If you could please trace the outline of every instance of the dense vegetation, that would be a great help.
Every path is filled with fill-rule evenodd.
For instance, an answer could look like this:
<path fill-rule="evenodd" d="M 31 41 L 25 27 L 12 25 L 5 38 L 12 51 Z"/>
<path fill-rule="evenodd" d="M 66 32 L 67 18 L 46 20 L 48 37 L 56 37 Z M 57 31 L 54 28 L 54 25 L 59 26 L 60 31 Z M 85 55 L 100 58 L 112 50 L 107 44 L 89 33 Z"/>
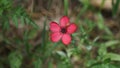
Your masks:
<path fill-rule="evenodd" d="M 116 0 L 116 2 L 112 2 L 112 8 L 108 10 L 102 8 L 106 0 L 102 0 L 102 3 L 100 7 L 98 7 L 91 5 L 90 0 L 0 0 L 0 68 L 120 68 L 120 22 L 119 18 L 120 18 L 119 12 L 120 14 L 119 8 L 120 0 Z M 69 45 L 65 45 L 60 41 L 56 43 L 52 42 L 50 39 L 50 33 L 51 33 L 49 29 L 50 25 L 48 24 L 53 21 L 60 23 L 59 22 L 59 21 L 62 16 L 67 16 L 70 18 L 71 22 L 73 22 L 78 25 L 76 26 L 78 27 L 76 32 L 72 35 L 72 39 L 70 44 Z"/>

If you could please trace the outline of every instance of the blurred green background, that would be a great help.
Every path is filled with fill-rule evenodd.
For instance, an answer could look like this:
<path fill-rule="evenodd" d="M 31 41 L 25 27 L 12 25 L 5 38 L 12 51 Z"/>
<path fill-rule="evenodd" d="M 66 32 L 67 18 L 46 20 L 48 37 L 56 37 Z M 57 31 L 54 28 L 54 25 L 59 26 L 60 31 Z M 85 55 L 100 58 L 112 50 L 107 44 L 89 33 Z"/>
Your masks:
<path fill-rule="evenodd" d="M 67 0 L 0 0 L 0 68 L 120 68 L 120 4 L 120 0 Z M 50 38 L 49 23 L 52 21 L 59 22 L 59 19 L 64 15 L 68 16 L 70 19 L 72 23 L 73 21 L 76 25 L 77 23 L 78 28 L 76 33 L 72 34 L 72 41 L 70 45 L 66 46 L 61 43 L 61 41 L 57 43 L 55 43 L 51 42 Z"/>

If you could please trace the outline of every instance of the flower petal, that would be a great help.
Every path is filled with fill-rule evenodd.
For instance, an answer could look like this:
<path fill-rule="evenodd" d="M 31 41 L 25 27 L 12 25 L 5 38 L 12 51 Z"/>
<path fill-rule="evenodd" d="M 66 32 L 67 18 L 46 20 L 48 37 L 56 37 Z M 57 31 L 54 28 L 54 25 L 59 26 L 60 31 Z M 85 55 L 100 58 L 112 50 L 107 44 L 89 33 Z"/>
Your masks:
<path fill-rule="evenodd" d="M 62 35 L 60 32 L 55 32 L 51 34 L 50 37 L 51 41 L 53 42 L 57 42 L 61 39 Z"/>
<path fill-rule="evenodd" d="M 71 40 L 71 36 L 68 34 L 64 34 L 62 38 L 62 42 L 66 45 L 70 44 Z"/>
<path fill-rule="evenodd" d="M 53 32 L 57 32 L 61 30 L 59 25 L 55 22 L 51 22 L 50 25 L 50 30 Z"/>
<path fill-rule="evenodd" d="M 67 27 L 67 33 L 71 34 L 75 32 L 77 29 L 77 28 L 76 24 L 73 23 L 71 24 Z"/>
<path fill-rule="evenodd" d="M 63 16 L 60 20 L 60 26 L 63 27 L 67 26 L 69 23 L 70 22 L 68 17 L 67 16 Z"/>

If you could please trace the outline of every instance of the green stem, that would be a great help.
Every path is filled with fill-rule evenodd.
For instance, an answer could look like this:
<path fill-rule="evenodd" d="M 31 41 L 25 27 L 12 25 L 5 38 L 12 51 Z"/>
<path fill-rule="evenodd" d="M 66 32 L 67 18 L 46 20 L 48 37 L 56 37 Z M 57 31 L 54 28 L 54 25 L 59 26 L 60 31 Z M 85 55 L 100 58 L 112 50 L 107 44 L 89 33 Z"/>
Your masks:
<path fill-rule="evenodd" d="M 67 17 L 68 13 L 68 7 L 69 3 L 68 5 L 68 0 L 64 0 L 64 13 Z"/>

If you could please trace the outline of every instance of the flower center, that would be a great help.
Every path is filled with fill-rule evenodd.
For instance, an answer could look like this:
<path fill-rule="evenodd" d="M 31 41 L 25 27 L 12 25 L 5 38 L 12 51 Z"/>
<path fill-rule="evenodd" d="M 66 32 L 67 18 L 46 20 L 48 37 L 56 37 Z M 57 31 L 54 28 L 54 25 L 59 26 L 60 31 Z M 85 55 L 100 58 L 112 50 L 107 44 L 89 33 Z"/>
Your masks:
<path fill-rule="evenodd" d="M 66 28 L 61 28 L 61 32 L 64 33 L 66 33 L 67 32 Z"/>

